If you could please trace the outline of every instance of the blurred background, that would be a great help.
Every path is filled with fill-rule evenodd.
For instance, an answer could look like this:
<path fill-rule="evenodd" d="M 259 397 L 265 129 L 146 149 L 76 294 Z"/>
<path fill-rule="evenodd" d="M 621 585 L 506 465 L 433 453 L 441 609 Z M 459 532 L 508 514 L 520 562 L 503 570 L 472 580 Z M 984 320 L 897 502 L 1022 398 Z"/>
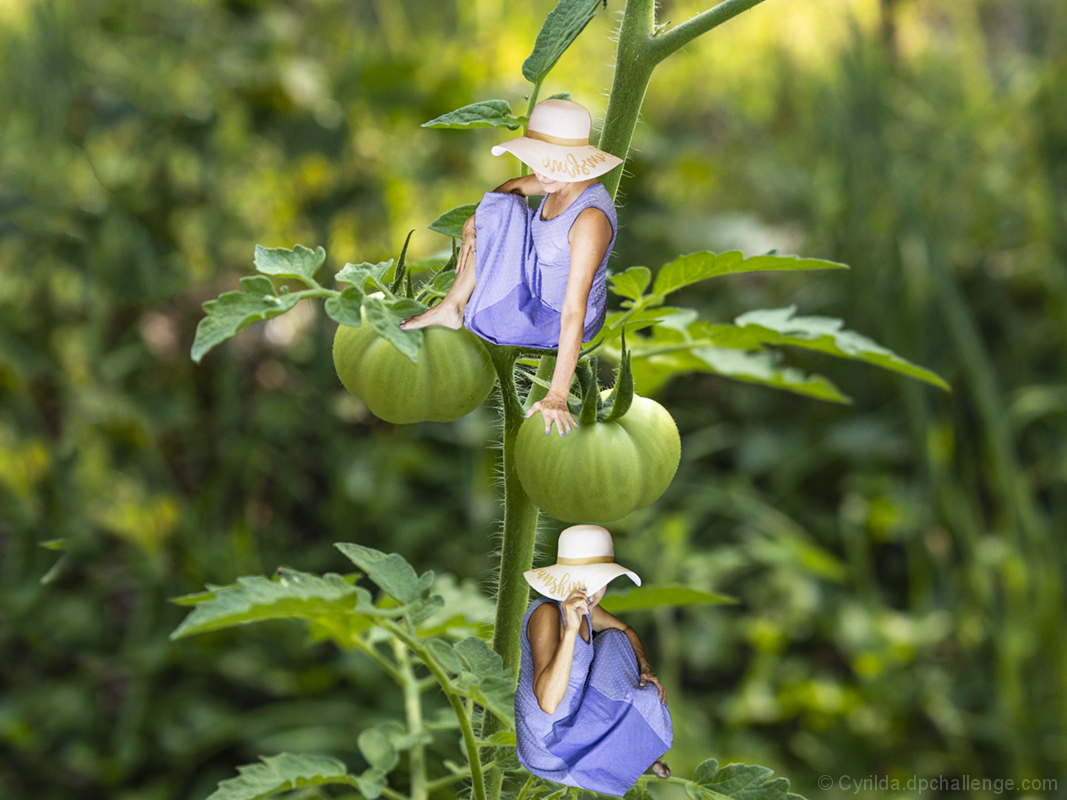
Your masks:
<path fill-rule="evenodd" d="M 395 427 L 376 420 L 339 386 L 330 355 L 333 323 L 311 304 L 253 327 L 193 365 L 188 355 L 202 303 L 251 273 L 254 244 L 327 248 L 326 271 L 396 256 L 410 229 L 413 255 L 429 258 L 449 242 L 428 222 L 517 173 L 517 161 L 491 157 L 505 130 L 422 130 L 419 124 L 477 99 L 503 98 L 524 114 L 522 64 L 552 0 L 0 0 L 0 799 L 201 800 L 238 765 L 284 750 L 335 754 L 358 771 L 357 734 L 401 705 L 359 655 L 307 646 L 301 627 L 281 623 L 169 642 L 184 612 L 167 598 L 279 567 L 346 572 L 336 540 L 402 553 L 417 568 L 489 585 L 499 510 L 494 487 L 496 418 L 491 406 L 453 424 Z M 1067 654 L 1064 653 L 1064 529 L 1067 528 L 1067 4 L 1055 0 L 770 0 L 685 48 L 656 72 L 620 195 L 620 229 L 611 268 L 657 267 L 686 251 L 775 249 L 851 263 L 853 270 L 719 279 L 680 297 L 711 321 L 790 304 L 846 325 L 937 372 L 954 386 L 951 395 L 861 365 L 790 353 L 789 363 L 826 374 L 855 400 L 831 405 L 704 375 L 674 381 L 656 395 L 675 417 L 683 435 L 682 465 L 672 487 L 656 504 L 614 525 L 620 563 L 640 564 L 647 582 L 682 582 L 732 595 L 738 604 L 632 615 L 673 701 L 677 743 L 667 760 L 687 777 L 702 758 L 769 765 L 808 797 L 854 795 L 858 781 L 923 776 L 1017 781 L 1014 795 L 1067 795 Z M 610 0 L 555 69 L 541 95 L 567 91 L 602 118 L 621 0 Z M 707 4 L 663 0 L 659 20 L 679 23 Z M 1018 792 L 1022 779 L 1058 779 L 1056 790 Z M 544 522 L 546 559 L 560 524 Z M 994 796 L 993 792 L 928 792 L 942 796 Z"/>

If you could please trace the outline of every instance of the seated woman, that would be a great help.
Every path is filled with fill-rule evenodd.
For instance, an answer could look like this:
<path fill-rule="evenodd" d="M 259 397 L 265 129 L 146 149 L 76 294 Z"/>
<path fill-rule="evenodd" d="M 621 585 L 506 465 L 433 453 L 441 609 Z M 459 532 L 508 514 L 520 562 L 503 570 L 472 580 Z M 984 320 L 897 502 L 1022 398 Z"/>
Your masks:
<path fill-rule="evenodd" d="M 597 178 L 621 163 L 620 159 L 589 145 L 590 115 L 580 104 L 562 99 L 539 102 L 531 114 L 526 135 L 491 148 L 495 156 L 510 151 L 535 171 L 533 175 L 512 179 L 485 195 L 476 212 L 464 225 L 454 284 L 441 302 L 424 313 L 404 320 L 400 326 L 408 330 L 436 324 L 454 328 L 464 327 L 495 344 L 559 350 L 548 396 L 532 406 L 527 415 L 542 412 L 548 433 L 554 421 L 561 436 L 575 425 L 566 403 L 582 342 L 591 340 L 603 326 L 606 313 L 606 275 L 608 258 L 615 240 L 617 221 L 613 201 Z M 536 212 L 531 210 L 524 197 L 545 195 Z"/>
<path fill-rule="evenodd" d="M 621 797 L 649 767 L 658 777 L 667 778 L 671 772 L 659 758 L 672 746 L 673 730 L 664 690 L 650 668 L 641 642 L 634 630 L 598 606 L 609 581 L 625 573 L 640 586 L 638 575 L 614 563 L 611 533 L 599 526 L 579 525 L 565 529 L 559 537 L 557 564 L 525 572 L 526 580 L 544 596 L 533 600 L 523 619 L 520 674 L 515 701 L 518 759 L 531 773 L 564 784 Z"/>

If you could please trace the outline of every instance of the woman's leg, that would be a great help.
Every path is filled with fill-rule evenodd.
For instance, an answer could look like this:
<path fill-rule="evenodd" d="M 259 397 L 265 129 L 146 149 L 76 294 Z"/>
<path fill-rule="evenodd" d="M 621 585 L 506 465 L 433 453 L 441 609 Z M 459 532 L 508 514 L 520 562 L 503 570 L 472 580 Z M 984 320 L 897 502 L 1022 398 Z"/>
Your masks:
<path fill-rule="evenodd" d="M 440 325 L 454 329 L 462 328 L 464 320 L 464 309 L 476 286 L 475 252 L 475 216 L 471 215 L 464 226 L 456 268 L 457 278 L 441 302 L 421 314 L 405 319 L 400 323 L 400 327 L 409 330 L 420 328 L 431 325 Z"/>

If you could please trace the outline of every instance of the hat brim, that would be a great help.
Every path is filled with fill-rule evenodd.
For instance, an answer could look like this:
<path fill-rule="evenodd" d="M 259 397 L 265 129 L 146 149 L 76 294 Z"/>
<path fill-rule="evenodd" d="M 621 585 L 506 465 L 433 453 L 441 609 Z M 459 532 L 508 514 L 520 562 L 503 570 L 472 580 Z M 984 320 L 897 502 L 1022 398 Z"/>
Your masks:
<path fill-rule="evenodd" d="M 637 586 L 641 585 L 641 578 L 631 570 L 614 563 L 604 563 L 575 566 L 570 566 L 557 564 L 525 571 L 524 576 L 528 583 L 542 595 L 558 600 L 564 600 L 572 591 L 579 589 L 589 594 L 593 594 L 614 579 L 623 575 L 629 576 Z"/>
<path fill-rule="evenodd" d="M 510 152 L 536 172 L 560 182 L 576 182 L 601 176 L 623 163 L 621 159 L 591 145 L 573 146 L 564 146 L 524 137 L 512 139 L 492 147 L 491 152 L 495 157 Z"/>

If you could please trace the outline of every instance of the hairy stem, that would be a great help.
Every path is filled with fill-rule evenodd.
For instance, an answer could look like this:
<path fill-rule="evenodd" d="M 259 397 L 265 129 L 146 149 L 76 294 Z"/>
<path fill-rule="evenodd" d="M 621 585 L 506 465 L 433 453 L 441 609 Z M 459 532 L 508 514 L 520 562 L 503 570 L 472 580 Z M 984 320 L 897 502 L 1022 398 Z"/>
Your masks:
<path fill-rule="evenodd" d="M 651 53 L 657 63 L 678 50 L 690 41 L 764 1 L 765 0 L 725 0 L 716 6 L 701 13 L 678 26 L 655 37 L 651 45 Z"/>
<path fill-rule="evenodd" d="M 459 723 L 467 756 L 471 771 L 471 777 L 474 800 L 486 800 L 485 786 L 481 764 L 470 715 L 464 704 L 462 697 L 453 690 L 451 679 L 428 650 L 420 643 L 418 639 L 390 620 L 383 620 L 379 625 L 391 633 L 419 657 L 434 676 L 448 700 Z"/>
<path fill-rule="evenodd" d="M 407 648 L 398 640 L 394 640 L 394 649 L 400 672 L 403 677 L 403 689 L 408 732 L 413 738 L 420 735 L 424 732 L 419 682 L 414 673 Z M 427 800 L 428 794 L 424 744 L 414 744 L 409 751 L 410 800 Z"/>

